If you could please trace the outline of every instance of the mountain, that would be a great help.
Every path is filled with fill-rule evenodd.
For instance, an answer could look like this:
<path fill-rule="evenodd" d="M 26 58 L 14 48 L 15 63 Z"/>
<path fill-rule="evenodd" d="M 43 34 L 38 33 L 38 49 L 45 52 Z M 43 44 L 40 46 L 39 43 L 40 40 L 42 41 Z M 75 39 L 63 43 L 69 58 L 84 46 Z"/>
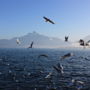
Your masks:
<path fill-rule="evenodd" d="M 7 40 L 8 39 L 1 39 L 0 42 L 0 48 L 25 48 L 29 47 L 29 46 L 33 40 L 34 44 L 33 47 L 36 48 L 52 48 L 67 47 L 71 45 L 71 43 L 69 42 L 65 42 L 62 40 L 58 38 L 54 37 L 50 37 L 43 35 L 40 34 L 36 32 L 32 32 L 34 33 L 29 33 L 26 35 L 19 37 L 15 37 L 11 39 Z M 19 39 L 21 43 L 22 44 L 17 44 L 16 41 L 17 38 L 19 38 Z"/>

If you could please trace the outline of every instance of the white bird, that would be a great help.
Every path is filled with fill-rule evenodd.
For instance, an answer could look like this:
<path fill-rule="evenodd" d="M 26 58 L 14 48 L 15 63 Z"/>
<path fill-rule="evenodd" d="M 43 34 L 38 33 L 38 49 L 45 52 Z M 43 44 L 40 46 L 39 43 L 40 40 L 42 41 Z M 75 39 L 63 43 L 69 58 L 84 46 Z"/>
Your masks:
<path fill-rule="evenodd" d="M 51 78 L 52 72 L 49 72 L 48 76 L 47 74 L 45 78 L 47 79 Z"/>
<path fill-rule="evenodd" d="M 81 81 L 75 79 L 72 79 L 71 83 L 72 82 L 74 84 L 85 84 L 83 83 L 85 82 Z"/>
<path fill-rule="evenodd" d="M 69 82 L 69 86 L 74 86 L 78 89 L 76 90 L 81 90 L 83 87 L 84 83 L 85 82 L 81 81 L 75 79 L 72 79 L 70 83 Z"/>
<path fill-rule="evenodd" d="M 17 44 L 21 44 L 20 40 L 17 38 L 16 41 Z"/>

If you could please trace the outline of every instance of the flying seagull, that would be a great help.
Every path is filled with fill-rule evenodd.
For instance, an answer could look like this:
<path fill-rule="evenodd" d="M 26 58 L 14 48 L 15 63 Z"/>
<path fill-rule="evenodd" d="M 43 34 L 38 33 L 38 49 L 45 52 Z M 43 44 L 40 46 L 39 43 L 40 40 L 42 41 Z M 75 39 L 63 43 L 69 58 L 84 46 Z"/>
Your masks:
<path fill-rule="evenodd" d="M 64 73 L 63 70 L 63 66 L 59 64 L 61 63 L 58 63 L 57 66 L 53 66 L 54 69 L 59 73 L 63 74 Z"/>
<path fill-rule="evenodd" d="M 84 87 L 82 86 L 86 84 L 82 81 L 79 81 L 75 79 L 72 79 L 70 83 L 69 82 L 69 86 L 74 86 L 78 89 L 76 90 L 80 90 Z"/>
<path fill-rule="evenodd" d="M 43 57 L 49 58 L 48 57 L 48 55 L 44 54 L 42 54 L 38 56 L 38 58 Z"/>
<path fill-rule="evenodd" d="M 89 39 L 86 43 L 83 39 L 80 39 L 79 42 L 81 46 L 89 46 L 90 42 L 90 41 Z"/>
<path fill-rule="evenodd" d="M 20 41 L 17 37 L 16 42 L 18 44 L 20 44 Z"/>
<path fill-rule="evenodd" d="M 83 45 L 84 47 L 85 43 L 83 39 L 80 39 L 79 42 L 82 47 Z"/>
<path fill-rule="evenodd" d="M 71 79 L 73 80 L 71 81 L 74 85 L 76 83 L 81 84 L 85 84 L 83 83 L 85 82 L 81 81 L 75 79 Z"/>
<path fill-rule="evenodd" d="M 49 23 L 55 24 L 53 21 L 48 18 L 44 16 L 43 18 L 44 18 L 46 22 L 51 22 Z"/>
<path fill-rule="evenodd" d="M 33 40 L 32 42 L 28 48 L 32 48 L 33 44 Z"/>
<path fill-rule="evenodd" d="M 65 36 L 65 42 L 67 42 L 69 37 L 67 36 Z"/>
<path fill-rule="evenodd" d="M 65 55 L 60 58 L 63 59 L 70 57 L 74 55 L 73 53 L 69 53 L 65 54 Z"/>
<path fill-rule="evenodd" d="M 52 72 L 48 72 L 50 73 L 44 77 L 47 79 L 51 78 L 52 74 Z"/>

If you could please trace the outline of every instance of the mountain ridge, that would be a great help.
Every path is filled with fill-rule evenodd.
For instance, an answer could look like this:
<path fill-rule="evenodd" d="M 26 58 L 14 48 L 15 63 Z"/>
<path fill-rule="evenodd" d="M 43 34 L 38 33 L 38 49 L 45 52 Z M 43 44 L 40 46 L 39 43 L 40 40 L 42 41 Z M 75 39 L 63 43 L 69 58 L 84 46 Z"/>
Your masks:
<path fill-rule="evenodd" d="M 33 33 L 29 33 L 20 37 L 19 37 L 14 37 L 11 39 L 0 39 L 0 48 L 28 48 L 32 41 L 34 42 L 34 43 L 33 47 L 36 48 L 55 48 L 64 47 L 65 46 L 66 47 L 72 44 L 70 42 L 66 42 L 60 39 L 55 37 L 51 37 L 40 34 L 36 32 L 31 32 Z M 16 42 L 16 40 L 18 38 L 19 38 L 19 39 L 21 43 L 19 46 Z"/>

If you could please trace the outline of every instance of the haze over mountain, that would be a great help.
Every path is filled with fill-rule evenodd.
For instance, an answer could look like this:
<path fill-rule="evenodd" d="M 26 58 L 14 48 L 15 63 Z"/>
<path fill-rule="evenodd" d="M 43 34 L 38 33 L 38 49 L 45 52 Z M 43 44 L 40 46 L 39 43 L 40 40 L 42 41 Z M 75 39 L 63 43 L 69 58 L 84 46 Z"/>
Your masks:
<path fill-rule="evenodd" d="M 90 40 L 90 35 L 89 35 L 85 37 L 84 38 L 85 42 L 86 41 Z"/>
<path fill-rule="evenodd" d="M 29 33 L 26 35 L 20 37 L 15 37 L 11 39 L 7 40 L 9 39 L 1 39 L 0 42 L 0 48 L 25 48 L 29 47 L 29 46 L 33 40 L 34 44 L 33 47 L 36 48 L 53 48 L 66 47 L 71 46 L 71 43 L 69 42 L 65 42 L 65 41 L 55 37 L 50 37 L 43 35 L 40 34 L 36 32 L 32 32 L 34 33 Z M 21 43 L 22 44 L 17 44 L 16 41 L 17 38 L 19 38 L 19 39 Z"/>

